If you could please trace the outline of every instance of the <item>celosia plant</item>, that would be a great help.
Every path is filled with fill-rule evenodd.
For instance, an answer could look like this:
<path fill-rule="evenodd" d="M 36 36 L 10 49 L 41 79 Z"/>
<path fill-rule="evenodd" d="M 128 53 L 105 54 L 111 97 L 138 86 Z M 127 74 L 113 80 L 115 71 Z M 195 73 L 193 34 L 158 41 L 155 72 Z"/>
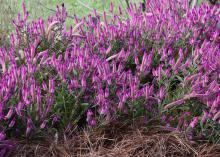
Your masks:
<path fill-rule="evenodd" d="M 64 5 L 57 7 L 57 12 L 46 21 L 41 18 L 33 21 L 28 21 L 28 13 L 23 3 L 23 14 L 18 14 L 18 18 L 13 21 L 15 32 L 10 35 L 10 46 L 0 48 L 0 131 L 0 140 L 4 141 L 7 137 L 22 135 L 31 136 L 32 134 L 50 127 L 64 128 L 71 123 L 77 123 L 85 117 L 84 122 L 92 126 L 100 123 L 104 120 L 110 121 L 124 114 L 131 114 L 137 116 L 143 115 L 147 118 L 161 117 L 165 114 L 175 114 L 169 118 L 162 118 L 169 127 L 171 122 L 177 120 L 173 126 L 179 129 L 186 127 L 194 128 L 200 120 L 204 125 L 207 118 L 218 122 L 220 115 L 219 105 L 220 101 L 220 58 L 219 45 L 220 41 L 219 34 L 219 11 L 218 6 L 210 6 L 206 4 L 189 9 L 187 0 L 179 2 L 172 0 L 159 1 L 147 0 L 144 13 L 141 5 L 140 7 L 131 3 L 127 11 L 129 18 L 123 18 L 120 6 L 118 13 L 114 13 L 112 17 L 107 17 L 106 12 L 102 13 L 103 23 L 96 10 L 85 18 L 74 16 L 75 26 L 67 30 L 65 26 L 65 21 L 68 16 Z M 116 10 L 111 3 L 110 11 Z M 196 112 L 193 108 L 198 109 Z"/>

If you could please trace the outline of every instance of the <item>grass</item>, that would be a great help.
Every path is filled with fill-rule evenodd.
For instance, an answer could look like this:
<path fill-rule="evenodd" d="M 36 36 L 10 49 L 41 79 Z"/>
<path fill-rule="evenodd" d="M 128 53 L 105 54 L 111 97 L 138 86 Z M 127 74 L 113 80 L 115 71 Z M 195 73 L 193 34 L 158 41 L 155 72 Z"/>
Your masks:
<path fill-rule="evenodd" d="M 49 17 L 47 16 L 53 13 L 53 11 L 51 11 L 56 9 L 56 5 L 64 3 L 67 9 L 70 16 L 75 14 L 80 17 L 82 17 L 86 15 L 92 10 L 87 7 L 94 8 L 95 8 L 99 11 L 108 10 L 111 0 L 24 0 L 27 6 L 27 8 L 30 13 L 30 19 L 35 19 L 41 16 L 42 17 Z M 11 29 L 11 23 L 12 19 L 16 18 L 18 12 L 22 10 L 22 0 L 0 0 L 0 33 Z M 126 5 L 125 0 L 112 0 L 112 1 L 117 8 L 121 4 L 123 8 L 127 6 Z M 72 19 L 68 19 L 67 24 L 68 25 L 72 24 Z M 132 2 L 139 2 L 142 0 L 132 0 Z M 83 6 L 83 4 L 87 5 L 88 7 Z"/>
<path fill-rule="evenodd" d="M 110 4 L 111 1 L 112 1 L 115 7 L 114 9 L 118 9 L 118 7 L 120 4 L 124 10 L 126 8 L 126 4 L 125 0 L 29 0 L 24 0 L 25 2 L 30 15 L 28 20 L 38 19 L 36 18 L 42 17 L 46 20 L 45 18 L 54 13 L 54 10 L 56 10 L 56 6 L 60 4 L 64 3 L 67 10 L 69 14 L 69 16 L 73 16 L 75 13 L 78 17 L 82 17 L 88 15 L 92 10 L 94 8 L 101 12 L 105 11 L 104 10 L 108 11 Z M 14 27 L 13 28 L 12 21 L 13 19 L 17 18 L 17 16 L 18 12 L 22 12 L 22 4 L 23 0 L 0 0 L 0 46 L 2 46 L 8 43 L 8 38 L 10 34 Z M 69 18 L 67 18 L 66 25 L 67 23 L 67 27 L 74 24 L 73 19 Z M 141 0 L 130 0 L 131 2 L 135 2 L 137 3 L 143 1 Z"/>
<path fill-rule="evenodd" d="M 43 17 L 44 18 L 53 13 L 53 11 L 51 11 L 56 9 L 56 5 L 59 4 L 64 3 L 67 9 L 70 16 L 75 14 L 80 17 L 81 17 L 85 16 L 91 12 L 92 11 L 87 7 L 95 8 L 102 13 L 103 9 L 108 11 L 110 3 L 112 1 L 115 6 L 116 10 L 120 4 L 124 9 L 126 7 L 126 3 L 125 0 L 28 0 L 24 0 L 30 13 L 30 19 L 35 19 L 39 17 Z M 0 0 L 0 42 L 1 40 L 1 34 L 9 34 L 10 30 L 13 28 L 12 25 L 11 21 L 15 18 L 17 17 L 17 13 L 22 10 L 22 2 L 23 0 Z M 73 20 L 69 18 L 67 21 L 67 25 L 71 25 Z M 143 0 L 131 0 L 129 1 L 138 3 L 142 1 Z M 205 0 L 198 0 L 199 4 L 200 3 Z M 87 5 L 88 7 L 83 6 L 83 4 Z"/>

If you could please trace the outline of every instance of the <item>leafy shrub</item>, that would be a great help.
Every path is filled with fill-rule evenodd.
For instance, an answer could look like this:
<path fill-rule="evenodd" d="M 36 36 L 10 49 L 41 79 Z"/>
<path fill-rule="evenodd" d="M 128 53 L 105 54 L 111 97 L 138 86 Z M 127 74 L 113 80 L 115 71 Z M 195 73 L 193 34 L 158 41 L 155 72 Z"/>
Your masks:
<path fill-rule="evenodd" d="M 95 9 L 92 15 L 80 19 L 74 15 L 75 26 L 68 30 L 65 26 L 65 21 L 68 16 L 64 6 L 57 6 L 57 11 L 55 15 L 49 17 L 47 22 L 40 18 L 33 21 L 28 21 L 28 12 L 23 4 L 23 14 L 18 13 L 18 18 L 13 21 L 16 31 L 10 35 L 10 46 L 0 48 L 0 121 L 1 141 L 6 138 L 5 132 L 9 138 L 22 135 L 30 136 L 51 127 L 64 130 L 68 125 L 77 123 L 81 125 L 86 122 L 90 125 L 94 125 L 114 120 L 123 115 L 129 114 L 137 116 L 144 115 L 147 119 L 161 116 L 161 123 L 172 125 L 181 131 L 184 127 L 194 128 L 200 120 L 204 126 L 206 120 L 219 121 L 220 113 L 219 109 L 220 99 L 220 85 L 219 18 L 219 10 L 217 6 L 210 6 L 205 3 L 190 10 L 187 1 L 178 2 L 171 0 L 165 1 L 147 1 L 144 13 L 141 8 L 132 3 L 127 10 L 129 18 L 125 18 L 116 13 L 109 19 L 104 11 L 103 16 L 103 23 Z"/>

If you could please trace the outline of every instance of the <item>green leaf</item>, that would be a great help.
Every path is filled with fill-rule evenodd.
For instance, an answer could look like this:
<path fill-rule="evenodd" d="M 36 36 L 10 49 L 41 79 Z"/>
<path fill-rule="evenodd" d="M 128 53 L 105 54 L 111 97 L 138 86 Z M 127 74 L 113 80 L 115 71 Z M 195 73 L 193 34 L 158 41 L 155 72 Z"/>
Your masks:
<path fill-rule="evenodd" d="M 89 103 L 83 103 L 80 105 L 85 106 L 89 106 Z"/>
<path fill-rule="evenodd" d="M 198 3 L 198 0 L 192 0 L 190 3 L 190 5 L 191 9 L 195 7 Z"/>

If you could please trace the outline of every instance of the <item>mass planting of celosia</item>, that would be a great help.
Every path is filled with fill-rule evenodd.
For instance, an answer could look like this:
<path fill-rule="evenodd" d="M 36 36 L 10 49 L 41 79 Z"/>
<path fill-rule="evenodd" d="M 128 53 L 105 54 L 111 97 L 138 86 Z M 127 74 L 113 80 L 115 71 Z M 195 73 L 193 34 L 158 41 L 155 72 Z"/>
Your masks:
<path fill-rule="evenodd" d="M 204 126 L 207 120 L 220 122 L 220 23 L 219 5 L 211 6 L 205 3 L 191 9 L 188 4 L 188 0 L 179 1 L 173 0 L 147 0 L 144 13 L 142 5 L 130 4 L 129 8 L 123 13 L 121 8 L 116 8 L 111 4 L 109 13 L 98 14 L 96 10 L 86 17 L 82 18 L 73 16 L 73 26 L 67 29 L 65 22 L 68 16 L 64 5 L 57 7 L 56 14 L 50 17 L 46 21 L 42 18 L 32 21 L 28 21 L 28 11 L 23 3 L 23 13 L 18 15 L 17 19 L 13 21 L 15 32 L 10 35 L 10 47 L 0 47 L 0 141 L 7 143 L 0 146 L 6 149 L 10 148 L 7 138 L 24 136 L 29 137 L 35 133 L 53 127 L 62 128 L 82 122 L 85 115 L 85 122 L 89 125 L 98 125 L 104 121 L 115 121 L 121 115 L 145 116 L 147 121 L 151 118 L 159 117 L 163 124 L 170 125 L 179 130 L 184 127 L 195 128 L 200 121 Z"/>

